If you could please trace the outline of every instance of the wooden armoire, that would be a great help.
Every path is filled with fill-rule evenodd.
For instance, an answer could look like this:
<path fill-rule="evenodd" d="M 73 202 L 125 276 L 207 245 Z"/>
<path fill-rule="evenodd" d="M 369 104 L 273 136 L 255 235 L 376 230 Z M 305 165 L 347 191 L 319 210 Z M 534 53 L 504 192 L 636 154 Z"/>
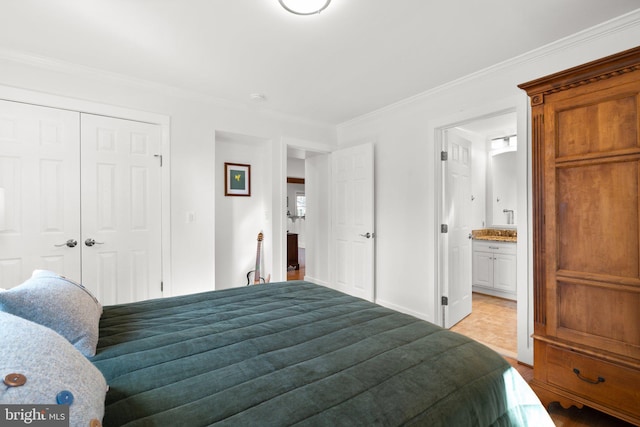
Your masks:
<path fill-rule="evenodd" d="M 640 426 L 640 47 L 520 85 L 528 94 L 531 100 L 534 274 L 534 378 L 530 384 L 545 405 L 558 400 L 564 407 L 587 405 Z"/>

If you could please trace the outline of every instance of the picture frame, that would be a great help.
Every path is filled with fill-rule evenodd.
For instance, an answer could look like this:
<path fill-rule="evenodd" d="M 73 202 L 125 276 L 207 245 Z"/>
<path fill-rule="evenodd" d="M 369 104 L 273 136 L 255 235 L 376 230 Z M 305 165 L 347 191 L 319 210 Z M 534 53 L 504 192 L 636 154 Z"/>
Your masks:
<path fill-rule="evenodd" d="M 243 164 L 224 162 L 225 170 L 225 196 L 244 196 L 248 197 L 251 196 L 251 166 L 248 164 Z"/>

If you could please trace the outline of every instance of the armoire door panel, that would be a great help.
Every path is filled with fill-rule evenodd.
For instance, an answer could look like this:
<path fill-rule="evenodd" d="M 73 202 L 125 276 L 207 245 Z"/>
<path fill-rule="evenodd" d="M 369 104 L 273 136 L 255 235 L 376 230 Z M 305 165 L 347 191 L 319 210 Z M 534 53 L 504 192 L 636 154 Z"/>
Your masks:
<path fill-rule="evenodd" d="M 605 348 L 609 351 L 628 356 L 640 357 L 640 299 L 640 291 L 629 291 L 624 288 L 603 286 L 598 284 L 574 283 L 567 281 L 558 281 L 557 286 L 557 313 L 558 337 L 593 347 L 600 348 Z M 584 311 L 588 306 L 588 312 Z M 615 306 L 615 310 L 610 309 Z"/>
<path fill-rule="evenodd" d="M 640 270 L 639 251 L 639 182 L 639 161 L 633 160 L 624 162 L 612 162 L 582 166 L 559 168 L 556 172 L 556 229 L 558 258 L 557 265 L 559 269 L 579 272 L 601 274 L 630 278 L 638 278 Z"/>
<path fill-rule="evenodd" d="M 80 236 L 79 135 L 79 113 L 7 101 L 0 101 L 0 187 L 5 190 L 5 224 L 0 233 L 0 271 L 0 287 L 9 288 L 17 285 L 28 278 L 34 269 L 47 269 L 55 265 L 56 271 L 74 280 L 81 280 L 79 247 L 65 245 L 69 239 L 78 240 Z"/>
<path fill-rule="evenodd" d="M 557 142 L 557 157 L 566 157 L 616 151 L 633 148 L 638 148 L 638 122 L 637 111 L 638 97 L 637 93 L 628 94 L 616 99 L 606 99 L 595 103 L 591 97 L 584 105 L 575 105 L 565 110 L 558 111 L 556 121 L 558 137 Z"/>

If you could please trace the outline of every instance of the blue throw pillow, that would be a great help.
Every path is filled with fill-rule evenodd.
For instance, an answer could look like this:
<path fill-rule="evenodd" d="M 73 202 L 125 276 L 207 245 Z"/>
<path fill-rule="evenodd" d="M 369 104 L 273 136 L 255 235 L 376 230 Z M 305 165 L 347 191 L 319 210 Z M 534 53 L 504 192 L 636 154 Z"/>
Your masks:
<path fill-rule="evenodd" d="M 92 419 L 102 422 L 107 385 L 104 377 L 94 365 L 66 340 L 51 329 L 7 313 L 0 312 L 0 403 L 5 404 L 34 405 L 50 405 L 64 403 L 69 404 L 69 420 L 71 426 L 89 426 Z"/>
<path fill-rule="evenodd" d="M 52 272 L 44 270 L 36 270 L 30 279 L 18 286 L 0 293 L 0 310 L 40 324 L 54 330 L 64 337 L 86 356 L 90 357 L 95 355 L 98 338 L 99 320 L 102 313 L 102 306 L 94 296 L 83 286 Z"/>

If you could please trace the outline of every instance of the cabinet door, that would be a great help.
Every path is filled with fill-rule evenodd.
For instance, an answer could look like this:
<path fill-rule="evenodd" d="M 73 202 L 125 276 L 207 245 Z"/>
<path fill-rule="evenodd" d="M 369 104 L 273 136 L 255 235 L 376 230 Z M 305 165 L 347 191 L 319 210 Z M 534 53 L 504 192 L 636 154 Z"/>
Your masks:
<path fill-rule="evenodd" d="M 491 252 L 475 251 L 473 253 L 473 285 L 487 287 L 493 287 L 493 255 Z"/>
<path fill-rule="evenodd" d="M 8 101 L 0 101 L 0 188 L 4 188 L 5 200 L 3 208 L 5 221 L 0 233 L 0 288 L 10 288 L 20 284 L 29 277 L 34 269 L 49 269 L 77 281 L 81 280 L 80 267 L 80 197 L 78 152 L 79 148 L 79 113 Z"/>
<path fill-rule="evenodd" d="M 639 120 L 640 80 L 631 73 L 615 79 L 607 79 L 590 84 L 590 90 L 579 95 L 567 90 L 549 98 L 545 106 L 545 134 L 553 148 L 545 158 L 545 226 L 546 272 L 545 281 L 547 334 L 569 341 L 629 357 L 640 359 L 640 173 L 640 124 Z"/>
<path fill-rule="evenodd" d="M 517 278 L 516 267 L 516 255 L 497 253 L 494 256 L 493 285 L 495 289 L 512 293 L 516 293 L 516 282 Z"/>

